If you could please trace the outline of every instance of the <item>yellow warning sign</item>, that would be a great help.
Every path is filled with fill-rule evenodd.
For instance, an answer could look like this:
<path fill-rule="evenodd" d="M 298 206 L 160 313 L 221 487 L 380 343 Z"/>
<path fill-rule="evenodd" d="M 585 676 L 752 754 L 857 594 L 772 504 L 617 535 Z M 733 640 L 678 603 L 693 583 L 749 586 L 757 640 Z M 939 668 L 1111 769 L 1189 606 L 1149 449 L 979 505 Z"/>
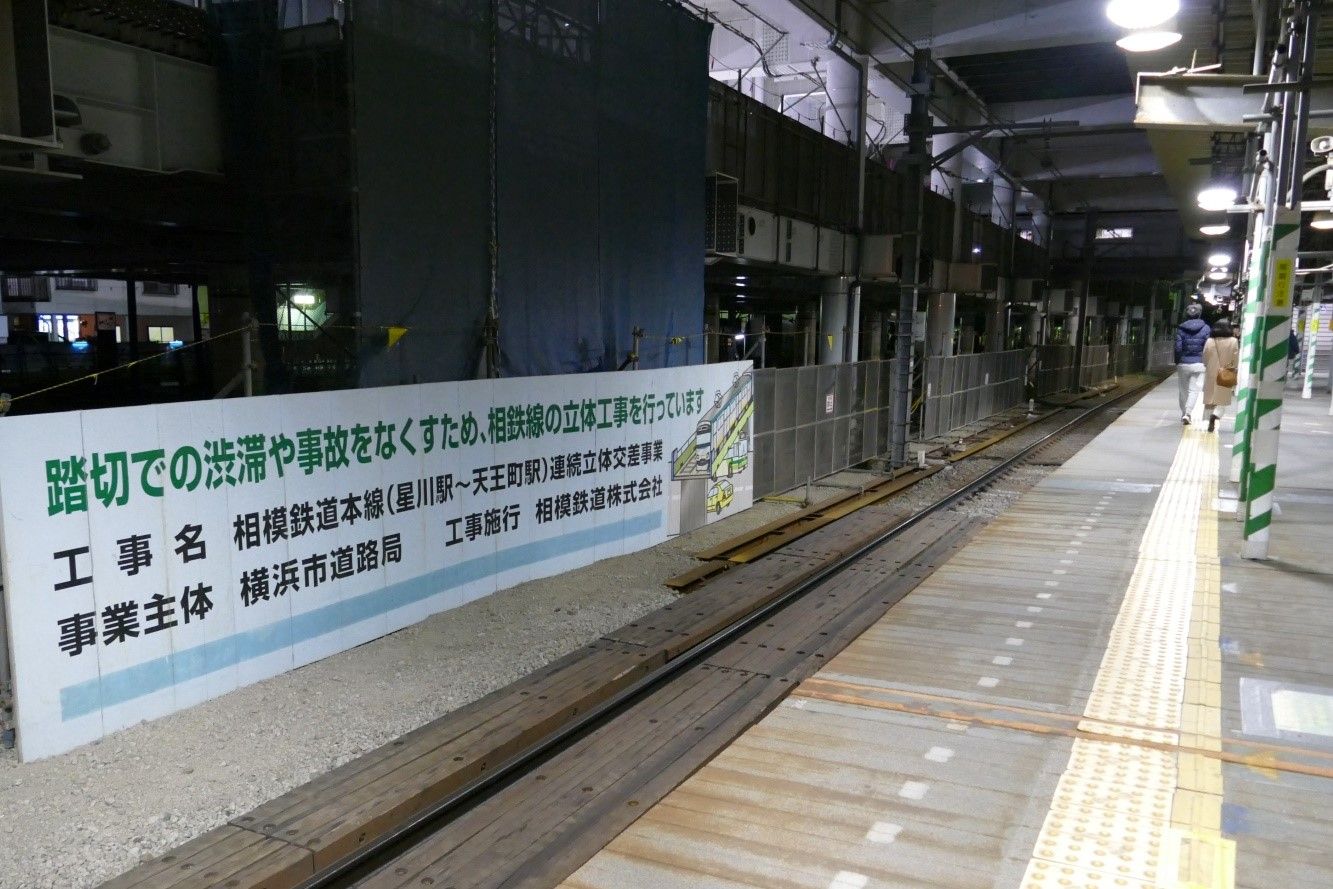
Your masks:
<path fill-rule="evenodd" d="M 1289 309 L 1291 304 L 1293 277 L 1295 260 L 1291 258 L 1279 258 L 1275 260 L 1272 296 L 1271 302 L 1273 307 L 1279 309 Z"/>
<path fill-rule="evenodd" d="M 387 332 L 387 348 L 392 349 L 398 342 L 408 331 L 408 327 L 398 326 L 390 326 L 386 328 Z"/>

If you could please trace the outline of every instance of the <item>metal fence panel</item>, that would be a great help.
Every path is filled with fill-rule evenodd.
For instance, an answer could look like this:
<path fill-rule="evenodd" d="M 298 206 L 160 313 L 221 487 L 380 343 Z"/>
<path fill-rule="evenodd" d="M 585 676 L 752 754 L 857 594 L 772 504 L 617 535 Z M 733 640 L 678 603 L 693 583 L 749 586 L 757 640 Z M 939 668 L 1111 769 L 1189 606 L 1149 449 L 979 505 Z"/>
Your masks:
<path fill-rule="evenodd" d="M 815 409 L 817 394 L 819 387 L 819 368 L 814 366 L 797 368 L 798 375 L 796 393 L 797 425 L 807 425 L 816 421 Z"/>
<path fill-rule="evenodd" d="M 891 396 L 894 374 L 893 361 L 870 361 L 857 364 L 756 370 L 755 467 L 755 496 L 759 497 L 801 485 L 807 480 L 827 475 L 886 453 L 889 431 Z"/>
<path fill-rule="evenodd" d="M 754 490 L 773 490 L 775 482 L 774 477 L 774 463 L 775 459 L 774 450 L 776 446 L 776 437 L 773 433 L 761 434 L 755 432 L 752 450 L 753 458 L 753 470 L 752 475 Z M 758 419 L 756 415 L 756 424 Z"/>
<path fill-rule="evenodd" d="M 1021 403 L 1023 397 L 1026 351 L 1000 352 L 926 358 L 924 399 L 920 431 L 921 437 L 927 439 L 940 436 Z"/>
<path fill-rule="evenodd" d="M 775 431 L 776 414 L 774 400 L 777 370 L 754 370 L 753 375 L 754 411 L 753 429 L 756 437 Z"/>
<path fill-rule="evenodd" d="M 1079 378 L 1081 386 L 1086 387 L 1096 386 L 1106 381 L 1108 375 L 1109 345 L 1085 345 L 1083 355 L 1083 365 L 1080 370 Z"/>
<path fill-rule="evenodd" d="M 793 451 L 794 465 L 798 483 L 817 477 L 816 460 L 815 426 L 813 424 L 796 428 L 796 445 Z"/>
<path fill-rule="evenodd" d="M 1171 339 L 1165 338 L 1154 343 L 1152 359 L 1150 370 L 1163 369 L 1174 365 L 1174 344 Z"/>
<path fill-rule="evenodd" d="M 837 417 L 848 417 L 854 410 L 857 399 L 855 395 L 857 380 L 857 368 L 855 364 L 836 365 L 837 371 L 835 394 L 835 413 Z"/>
<path fill-rule="evenodd" d="M 1074 350 L 1073 346 L 1057 345 L 1044 345 L 1036 347 L 1035 394 L 1040 397 L 1071 388 L 1074 380 L 1073 371 Z"/>

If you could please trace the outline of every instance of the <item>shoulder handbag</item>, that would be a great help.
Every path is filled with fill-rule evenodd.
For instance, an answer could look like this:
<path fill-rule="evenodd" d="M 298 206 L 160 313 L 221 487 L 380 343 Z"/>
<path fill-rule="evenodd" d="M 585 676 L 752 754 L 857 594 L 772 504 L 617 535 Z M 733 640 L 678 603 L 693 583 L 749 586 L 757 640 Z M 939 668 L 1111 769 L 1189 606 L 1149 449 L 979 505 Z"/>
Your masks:
<path fill-rule="evenodd" d="M 1230 389 L 1235 387 L 1237 383 L 1237 370 L 1233 367 L 1219 368 L 1216 374 L 1216 385 L 1220 387 Z"/>

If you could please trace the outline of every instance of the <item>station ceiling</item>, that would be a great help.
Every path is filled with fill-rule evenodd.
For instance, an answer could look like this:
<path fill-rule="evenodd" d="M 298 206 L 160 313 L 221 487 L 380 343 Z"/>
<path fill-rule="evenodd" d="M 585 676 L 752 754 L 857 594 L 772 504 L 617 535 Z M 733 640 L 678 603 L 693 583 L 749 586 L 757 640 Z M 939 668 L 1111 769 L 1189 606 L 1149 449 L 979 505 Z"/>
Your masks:
<path fill-rule="evenodd" d="M 910 67 L 909 50 L 927 47 L 951 74 L 956 90 L 1001 120 L 1029 124 L 1045 121 L 1079 121 L 1078 128 L 1023 129 L 995 135 L 977 146 L 1058 216 L 1096 211 L 1115 225 L 1138 225 L 1187 261 L 1208 250 L 1192 200 L 1196 182 L 1220 164 L 1232 163 L 1232 145 L 1204 134 L 1150 135 L 1133 127 L 1137 74 L 1201 69 L 1249 75 L 1254 61 L 1255 24 L 1252 0 L 1183 0 L 1175 28 L 1183 37 L 1176 45 L 1154 53 L 1130 54 L 1114 44 L 1124 32 L 1105 17 L 1106 0 L 746 0 L 739 4 L 754 12 L 780 15 L 782 7 L 795 8 L 830 33 L 839 27 L 853 48 L 874 58 L 878 70 L 901 82 Z M 1333 25 L 1320 29 L 1321 68 L 1333 70 Z M 738 0 L 709 0 L 715 6 L 736 5 Z M 980 162 L 981 175 L 991 172 Z"/>

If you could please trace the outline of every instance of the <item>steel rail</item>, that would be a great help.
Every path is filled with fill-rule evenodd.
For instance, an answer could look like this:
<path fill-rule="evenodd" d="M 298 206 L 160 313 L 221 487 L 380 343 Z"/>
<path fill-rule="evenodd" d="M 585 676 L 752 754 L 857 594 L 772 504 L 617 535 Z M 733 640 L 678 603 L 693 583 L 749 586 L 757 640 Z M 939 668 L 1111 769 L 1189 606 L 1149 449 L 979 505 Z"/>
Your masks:
<path fill-rule="evenodd" d="M 720 648 L 784 609 L 871 552 L 933 516 L 978 493 L 1043 448 L 1111 406 L 1160 382 L 1155 379 L 1092 407 L 965 484 L 887 530 L 843 553 L 836 561 L 817 570 L 774 599 L 713 634 L 573 720 L 384 835 L 301 883 L 296 889 L 332 889 L 349 886 L 367 876 L 408 848 L 420 844 L 411 840 L 448 823 L 450 815 L 485 800 L 536 765 L 554 755 Z"/>

